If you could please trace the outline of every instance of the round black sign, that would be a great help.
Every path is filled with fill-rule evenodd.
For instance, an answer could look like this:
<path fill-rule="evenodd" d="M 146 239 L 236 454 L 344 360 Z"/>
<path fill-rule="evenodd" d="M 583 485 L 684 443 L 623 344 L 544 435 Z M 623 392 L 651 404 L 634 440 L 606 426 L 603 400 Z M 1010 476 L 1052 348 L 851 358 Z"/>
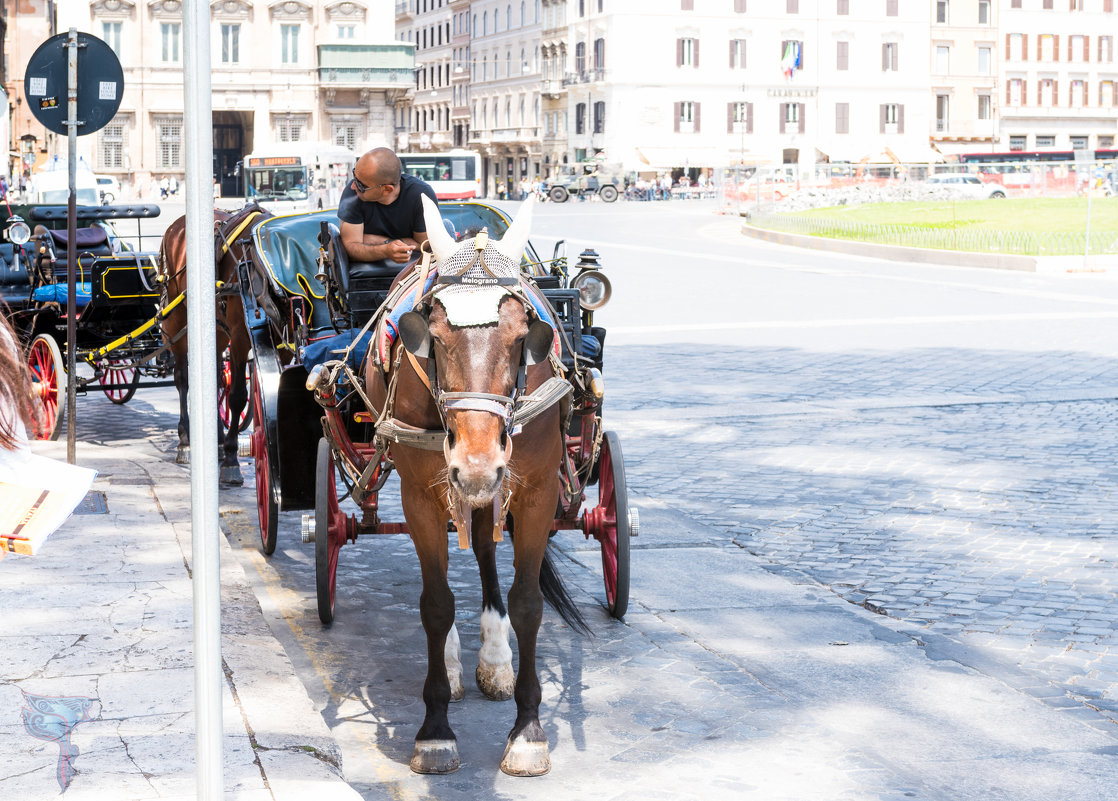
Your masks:
<path fill-rule="evenodd" d="M 78 136 L 94 133 L 110 122 L 120 107 L 124 86 L 122 67 L 116 55 L 103 40 L 84 32 L 77 32 L 77 119 L 80 123 L 76 132 Z M 50 131 L 68 135 L 68 52 L 69 32 L 49 38 L 35 52 L 27 65 L 24 90 L 25 100 L 36 119 Z"/>

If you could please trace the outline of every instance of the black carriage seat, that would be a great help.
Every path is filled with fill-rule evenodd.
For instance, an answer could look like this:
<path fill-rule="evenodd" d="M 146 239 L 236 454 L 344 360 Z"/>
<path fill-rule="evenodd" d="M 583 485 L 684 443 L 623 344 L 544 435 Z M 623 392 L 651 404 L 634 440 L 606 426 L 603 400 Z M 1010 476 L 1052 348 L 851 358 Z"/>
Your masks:
<path fill-rule="evenodd" d="M 76 245 L 80 255 L 111 256 L 114 252 L 111 246 L 106 229 L 98 226 L 93 226 L 76 229 Z M 56 255 L 68 252 L 68 232 L 65 230 L 49 229 L 48 233 Z"/>
<path fill-rule="evenodd" d="M 4 242 L 0 244 L 0 298 L 9 308 L 18 308 L 28 305 L 31 291 L 31 283 L 28 260 L 20 257 L 19 250 L 13 243 Z"/>
<path fill-rule="evenodd" d="M 404 264 L 388 260 L 369 262 L 351 261 L 341 240 L 340 232 L 336 225 L 330 223 L 330 244 L 328 253 L 334 266 L 335 278 L 339 284 L 349 310 L 351 327 L 361 328 L 385 300 L 393 281 L 404 269 L 409 268 L 414 262 Z"/>

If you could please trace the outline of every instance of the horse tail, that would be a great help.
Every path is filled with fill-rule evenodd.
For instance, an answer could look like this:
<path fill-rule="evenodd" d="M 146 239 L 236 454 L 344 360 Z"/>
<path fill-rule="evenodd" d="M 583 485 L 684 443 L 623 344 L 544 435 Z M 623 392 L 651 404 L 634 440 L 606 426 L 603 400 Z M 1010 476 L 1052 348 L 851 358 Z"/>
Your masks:
<path fill-rule="evenodd" d="M 586 622 L 578 608 L 568 593 L 560 575 L 556 569 L 550 550 L 550 541 L 548 547 L 545 551 L 540 571 L 539 585 L 545 600 L 574 631 L 585 636 L 591 636 L 592 632 Z"/>

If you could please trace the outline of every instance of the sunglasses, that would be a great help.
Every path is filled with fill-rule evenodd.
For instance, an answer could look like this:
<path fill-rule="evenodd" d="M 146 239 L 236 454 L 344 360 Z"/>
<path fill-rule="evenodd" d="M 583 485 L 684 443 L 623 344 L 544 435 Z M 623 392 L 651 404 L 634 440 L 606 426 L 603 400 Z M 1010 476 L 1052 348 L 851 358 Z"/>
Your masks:
<path fill-rule="evenodd" d="M 355 167 L 351 174 L 351 178 L 355 191 L 360 194 L 365 192 L 372 188 L 371 186 L 366 184 L 356 177 Z M 396 186 L 395 182 L 377 185 L 381 187 L 387 187 Z"/>

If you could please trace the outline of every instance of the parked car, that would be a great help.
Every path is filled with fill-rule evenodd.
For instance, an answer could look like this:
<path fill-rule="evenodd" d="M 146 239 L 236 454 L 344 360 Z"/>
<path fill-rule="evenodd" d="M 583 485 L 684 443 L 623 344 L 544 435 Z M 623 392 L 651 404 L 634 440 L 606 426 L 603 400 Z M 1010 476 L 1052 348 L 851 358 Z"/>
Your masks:
<path fill-rule="evenodd" d="M 95 175 L 102 203 L 107 204 L 112 204 L 121 194 L 121 190 L 118 180 L 111 176 L 101 175 Z"/>
<path fill-rule="evenodd" d="M 972 199 L 1001 198 L 1007 197 L 1007 189 L 1001 184 L 994 181 L 984 182 L 974 175 L 966 174 L 937 174 L 927 178 L 925 185 L 931 188 L 944 189 L 954 196 Z"/>

